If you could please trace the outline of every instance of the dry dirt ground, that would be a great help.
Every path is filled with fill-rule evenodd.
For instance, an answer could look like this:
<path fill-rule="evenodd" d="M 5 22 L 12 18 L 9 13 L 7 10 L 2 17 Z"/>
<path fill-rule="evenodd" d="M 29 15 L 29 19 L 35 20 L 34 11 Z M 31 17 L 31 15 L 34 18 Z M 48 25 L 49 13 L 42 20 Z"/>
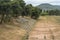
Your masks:
<path fill-rule="evenodd" d="M 35 22 L 34 20 L 29 18 L 24 18 L 20 17 L 17 19 L 13 19 L 11 23 L 7 24 L 3 23 L 5 24 L 0 24 L 0 40 L 25 40 L 27 38 L 25 38 L 28 33 L 26 32 L 30 31 Z"/>
<path fill-rule="evenodd" d="M 29 39 L 27 40 L 60 40 L 60 25 L 52 21 L 48 18 L 44 17 L 42 17 L 42 19 L 41 17 L 35 25 L 35 29 L 34 27 L 32 31 L 31 31 L 29 35 Z"/>

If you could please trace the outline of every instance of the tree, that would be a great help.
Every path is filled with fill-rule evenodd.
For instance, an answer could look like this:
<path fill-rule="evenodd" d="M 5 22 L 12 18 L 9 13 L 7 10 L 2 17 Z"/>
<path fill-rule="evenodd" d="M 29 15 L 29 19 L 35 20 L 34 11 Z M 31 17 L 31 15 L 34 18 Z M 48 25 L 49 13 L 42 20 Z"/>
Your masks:
<path fill-rule="evenodd" d="M 26 16 L 31 16 L 32 12 L 32 8 L 33 8 L 32 4 L 28 4 L 28 6 L 27 4 L 25 8 Z"/>
<path fill-rule="evenodd" d="M 43 10 L 36 8 L 38 7 L 34 7 L 32 11 L 32 13 L 31 18 L 36 19 L 38 19 L 39 18 L 42 11 Z"/>
<path fill-rule="evenodd" d="M 21 15 L 23 15 L 21 14 L 25 11 L 22 9 L 25 9 L 25 2 L 22 0 L 17 0 L 19 1 L 15 0 L 11 1 L 12 0 L 0 0 L 0 11 L 1 19 L 1 23 L 4 22 L 5 22 L 9 21 L 11 17 L 17 17 Z"/>
<path fill-rule="evenodd" d="M 32 6 L 32 4 L 28 4 L 27 6 L 23 0 L 17 0 L 19 1 L 15 0 L 11 1 L 12 0 L 0 0 L 0 13 L 1 19 L 0 23 L 2 23 L 9 22 L 12 17 L 16 17 L 16 18 L 20 16 L 25 17 L 23 16 L 28 16 L 32 18 L 37 19 L 40 15 L 41 11 L 42 10 Z"/>
<path fill-rule="evenodd" d="M 60 10 L 55 9 L 57 10 L 52 10 L 48 11 L 49 15 L 60 15 Z"/>
<path fill-rule="evenodd" d="M 28 16 L 29 16 L 34 19 L 38 19 L 40 15 L 40 14 L 42 11 L 42 10 L 36 7 L 33 7 L 32 4 L 28 4 L 27 6 L 26 4 L 25 11 L 25 15 Z"/>
<path fill-rule="evenodd" d="M 9 13 L 10 8 L 9 10 L 10 6 L 10 3 L 9 5 L 10 1 L 11 0 L 0 0 L 0 10 L 1 18 L 1 22 L 0 23 L 7 21 L 8 20 L 5 20 Z"/>
<path fill-rule="evenodd" d="M 17 0 L 19 1 L 16 0 L 15 1 L 12 5 L 13 14 L 16 18 L 17 17 L 21 15 L 22 16 L 24 12 L 25 6 L 25 2 L 22 0 Z"/>

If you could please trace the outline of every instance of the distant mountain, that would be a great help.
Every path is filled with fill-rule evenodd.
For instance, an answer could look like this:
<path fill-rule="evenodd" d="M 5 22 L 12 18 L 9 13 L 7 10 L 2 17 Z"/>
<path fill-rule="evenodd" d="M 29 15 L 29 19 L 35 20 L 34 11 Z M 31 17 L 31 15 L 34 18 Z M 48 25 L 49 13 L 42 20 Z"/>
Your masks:
<path fill-rule="evenodd" d="M 60 5 L 53 5 L 46 3 L 44 3 L 37 6 L 37 7 L 44 10 L 52 10 L 56 9 L 60 10 Z"/>

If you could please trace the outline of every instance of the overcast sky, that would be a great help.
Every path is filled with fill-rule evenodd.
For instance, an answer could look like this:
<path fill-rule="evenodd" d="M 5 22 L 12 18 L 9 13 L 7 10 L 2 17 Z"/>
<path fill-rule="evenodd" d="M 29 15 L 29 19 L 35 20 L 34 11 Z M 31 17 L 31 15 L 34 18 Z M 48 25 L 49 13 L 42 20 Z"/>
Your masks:
<path fill-rule="evenodd" d="M 31 4 L 35 6 L 43 3 L 49 3 L 53 5 L 60 5 L 60 0 L 24 0 L 27 4 Z"/>

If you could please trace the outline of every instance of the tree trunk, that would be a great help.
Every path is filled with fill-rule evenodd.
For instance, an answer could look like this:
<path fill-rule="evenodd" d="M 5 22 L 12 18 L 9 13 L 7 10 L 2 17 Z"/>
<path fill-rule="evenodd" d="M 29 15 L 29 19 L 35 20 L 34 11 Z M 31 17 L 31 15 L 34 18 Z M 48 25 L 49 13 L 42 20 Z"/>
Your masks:
<path fill-rule="evenodd" d="M 1 25 L 4 21 L 4 14 L 2 14 L 0 23 Z"/>

